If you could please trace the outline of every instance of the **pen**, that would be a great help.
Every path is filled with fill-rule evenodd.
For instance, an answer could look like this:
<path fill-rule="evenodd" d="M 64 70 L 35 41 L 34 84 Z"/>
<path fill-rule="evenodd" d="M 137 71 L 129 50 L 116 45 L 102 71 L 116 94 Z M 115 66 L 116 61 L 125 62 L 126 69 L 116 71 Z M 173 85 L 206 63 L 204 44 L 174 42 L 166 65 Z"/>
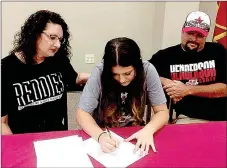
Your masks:
<path fill-rule="evenodd" d="M 110 138 L 111 138 L 111 134 L 108 127 L 106 125 L 105 127 L 107 132 Z"/>
<path fill-rule="evenodd" d="M 105 127 L 107 132 L 110 138 L 112 139 L 112 137 L 108 127 L 106 125 Z M 116 141 L 114 146 L 117 147 L 116 145 Z"/>

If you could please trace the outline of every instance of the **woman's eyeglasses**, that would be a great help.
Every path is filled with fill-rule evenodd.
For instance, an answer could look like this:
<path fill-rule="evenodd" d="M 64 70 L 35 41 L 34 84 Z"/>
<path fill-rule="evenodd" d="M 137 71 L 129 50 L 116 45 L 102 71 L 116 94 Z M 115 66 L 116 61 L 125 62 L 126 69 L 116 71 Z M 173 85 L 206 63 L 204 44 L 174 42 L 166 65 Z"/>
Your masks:
<path fill-rule="evenodd" d="M 41 32 L 44 34 L 52 41 L 55 42 L 57 42 L 58 39 L 60 43 L 63 44 L 65 43 L 65 39 L 63 38 L 64 37 L 60 38 L 56 35 L 50 35 L 45 32 Z"/>

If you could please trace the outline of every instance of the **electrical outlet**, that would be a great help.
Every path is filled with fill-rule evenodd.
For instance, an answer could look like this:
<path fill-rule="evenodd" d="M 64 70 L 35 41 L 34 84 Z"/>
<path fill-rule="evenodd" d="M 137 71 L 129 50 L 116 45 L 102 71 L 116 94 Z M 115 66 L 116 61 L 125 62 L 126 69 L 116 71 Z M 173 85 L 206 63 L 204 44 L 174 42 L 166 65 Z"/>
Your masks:
<path fill-rule="evenodd" d="M 86 54 L 85 57 L 85 63 L 88 64 L 94 64 L 95 60 L 94 62 L 94 54 Z"/>

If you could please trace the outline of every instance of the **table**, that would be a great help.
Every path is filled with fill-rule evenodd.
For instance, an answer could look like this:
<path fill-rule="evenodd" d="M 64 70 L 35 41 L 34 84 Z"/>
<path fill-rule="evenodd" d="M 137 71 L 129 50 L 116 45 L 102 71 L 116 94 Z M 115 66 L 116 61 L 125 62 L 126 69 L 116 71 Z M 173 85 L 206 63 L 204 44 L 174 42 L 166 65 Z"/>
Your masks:
<path fill-rule="evenodd" d="M 226 127 L 227 122 L 211 122 L 209 123 L 179 125 L 167 125 L 156 133 L 154 137 L 157 153 L 154 153 L 150 148 L 149 154 L 128 167 L 201 167 L 226 167 Z M 85 139 L 89 138 L 89 136 L 81 130 L 73 130 L 71 131 L 61 131 L 41 133 L 36 133 L 8 135 L 2 136 L 2 167 L 13 167 L 17 168 L 22 167 L 36 167 L 36 159 L 35 150 L 33 144 L 33 140 L 42 140 L 54 138 L 58 138 L 77 134 Z M 125 138 L 129 136 L 136 131 L 140 130 L 143 127 L 127 127 L 123 128 L 112 128 L 111 130 Z M 104 166 L 89 156 L 94 167 L 102 167 Z"/>

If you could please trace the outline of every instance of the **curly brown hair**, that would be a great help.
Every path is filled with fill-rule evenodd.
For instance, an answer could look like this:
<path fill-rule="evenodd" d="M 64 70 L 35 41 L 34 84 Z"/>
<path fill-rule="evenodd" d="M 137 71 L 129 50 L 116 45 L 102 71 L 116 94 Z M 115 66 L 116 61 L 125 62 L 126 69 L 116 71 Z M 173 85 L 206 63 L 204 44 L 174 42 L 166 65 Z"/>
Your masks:
<path fill-rule="evenodd" d="M 37 49 L 36 51 L 37 44 L 37 40 L 45 28 L 47 24 L 48 23 L 52 23 L 61 25 L 63 32 L 64 43 L 61 46 L 55 55 L 56 56 L 66 57 L 71 58 L 71 48 L 69 42 L 70 33 L 67 25 L 63 18 L 57 13 L 46 10 L 39 10 L 31 15 L 25 22 L 20 31 L 15 34 L 14 39 L 13 45 L 14 45 L 13 49 L 10 51 L 10 55 L 16 52 L 22 52 L 25 60 L 26 64 L 34 64 L 34 56 L 36 55 Z"/>

